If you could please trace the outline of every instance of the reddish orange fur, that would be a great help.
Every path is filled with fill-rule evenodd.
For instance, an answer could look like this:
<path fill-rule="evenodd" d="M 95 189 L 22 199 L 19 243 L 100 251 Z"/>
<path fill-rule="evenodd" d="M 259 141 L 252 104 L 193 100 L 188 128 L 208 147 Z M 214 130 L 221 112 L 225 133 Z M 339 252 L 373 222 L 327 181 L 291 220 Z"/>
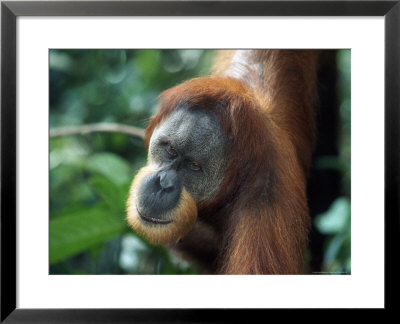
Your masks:
<path fill-rule="evenodd" d="M 284 50 L 261 50 L 252 52 L 248 58 L 249 62 L 242 60 L 237 68 L 242 73 L 240 78 L 233 78 L 226 72 L 233 67 L 234 51 L 221 51 L 215 67 L 213 75 L 190 80 L 162 93 L 160 111 L 152 120 L 146 131 L 146 142 L 147 146 L 154 129 L 166 115 L 178 106 L 192 107 L 196 106 L 213 110 L 218 117 L 223 131 L 229 138 L 232 149 L 232 158 L 222 188 L 212 202 L 199 208 L 198 218 L 214 226 L 218 233 L 220 245 L 213 266 L 215 273 L 232 274 L 289 274 L 302 273 L 304 269 L 304 256 L 307 246 L 310 222 L 308 212 L 306 192 L 306 176 L 310 163 L 314 137 L 314 122 L 313 103 L 316 80 L 316 51 Z M 258 63 L 258 70 L 250 68 Z"/>

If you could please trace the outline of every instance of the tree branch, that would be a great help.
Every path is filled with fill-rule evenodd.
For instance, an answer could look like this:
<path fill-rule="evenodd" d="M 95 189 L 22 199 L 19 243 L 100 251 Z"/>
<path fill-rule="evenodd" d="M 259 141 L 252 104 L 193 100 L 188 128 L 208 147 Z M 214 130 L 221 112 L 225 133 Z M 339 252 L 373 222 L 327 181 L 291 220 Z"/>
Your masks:
<path fill-rule="evenodd" d="M 83 135 L 91 133 L 100 132 L 105 132 L 120 133 L 144 139 L 144 129 L 128 125 L 113 123 L 100 123 L 96 124 L 91 124 L 75 126 L 70 126 L 54 128 L 50 130 L 50 137 L 56 137 L 74 135 Z"/>

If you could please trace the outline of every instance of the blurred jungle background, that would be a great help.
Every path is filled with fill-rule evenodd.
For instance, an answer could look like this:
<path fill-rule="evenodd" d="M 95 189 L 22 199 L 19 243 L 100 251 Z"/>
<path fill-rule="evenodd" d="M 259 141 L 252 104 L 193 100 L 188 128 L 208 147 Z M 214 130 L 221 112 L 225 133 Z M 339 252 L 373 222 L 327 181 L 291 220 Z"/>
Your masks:
<path fill-rule="evenodd" d="M 158 93 L 189 78 L 207 74 L 214 54 L 212 50 L 58 50 L 49 51 L 50 129 L 49 157 L 50 161 L 50 223 L 49 230 L 50 274 L 198 274 L 199 270 L 172 255 L 163 247 L 150 245 L 128 228 L 125 218 L 125 203 L 130 183 L 139 168 L 146 163 L 146 155 L 142 135 L 150 116 L 156 112 Z M 350 250 L 351 242 L 350 213 L 350 110 L 350 50 L 328 50 L 322 52 L 319 76 L 319 99 L 317 112 L 318 136 L 308 190 L 312 224 L 308 257 L 311 273 L 351 274 Z M 120 129 L 121 124 L 135 127 L 133 135 L 128 135 Z"/>

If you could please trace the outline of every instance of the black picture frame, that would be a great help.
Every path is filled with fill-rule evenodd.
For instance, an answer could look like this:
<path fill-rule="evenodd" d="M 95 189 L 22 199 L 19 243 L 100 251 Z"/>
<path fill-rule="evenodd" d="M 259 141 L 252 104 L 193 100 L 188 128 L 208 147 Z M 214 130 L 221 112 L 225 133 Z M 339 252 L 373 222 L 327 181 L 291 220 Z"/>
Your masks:
<path fill-rule="evenodd" d="M 10 323 L 90 323 L 173 322 L 185 323 L 190 322 L 233 322 L 239 319 L 239 313 L 248 316 L 248 312 L 252 312 L 251 317 L 264 315 L 262 310 L 234 310 L 218 309 L 214 310 L 120 309 L 16 309 L 16 213 L 17 209 L 16 192 L 16 42 L 17 38 L 16 19 L 20 16 L 380 16 L 385 18 L 385 309 L 395 308 L 393 295 L 396 286 L 393 282 L 398 276 L 394 266 L 390 266 L 391 256 L 398 256 L 399 210 L 399 177 L 400 65 L 400 0 L 395 1 L 192 1 L 84 1 L 80 2 L 40 1 L 2 1 L 1 6 L 1 322 Z"/>

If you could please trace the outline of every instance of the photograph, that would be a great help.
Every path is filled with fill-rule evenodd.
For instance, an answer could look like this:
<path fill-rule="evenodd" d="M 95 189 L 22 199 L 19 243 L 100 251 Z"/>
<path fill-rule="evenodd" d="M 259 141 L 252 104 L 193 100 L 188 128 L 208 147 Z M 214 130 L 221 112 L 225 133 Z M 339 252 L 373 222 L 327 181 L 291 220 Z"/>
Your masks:
<path fill-rule="evenodd" d="M 49 48 L 49 275 L 252 275 L 351 275 L 351 49 L 278 49 L 249 48 L 229 49 L 119 49 Z"/>

